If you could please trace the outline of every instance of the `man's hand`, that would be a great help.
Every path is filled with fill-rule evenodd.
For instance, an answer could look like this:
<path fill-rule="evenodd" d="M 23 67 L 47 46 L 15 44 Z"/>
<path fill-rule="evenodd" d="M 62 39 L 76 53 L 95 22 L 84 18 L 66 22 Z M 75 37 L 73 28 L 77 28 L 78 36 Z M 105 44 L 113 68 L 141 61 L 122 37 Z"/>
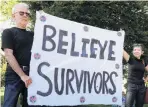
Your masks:
<path fill-rule="evenodd" d="M 21 75 L 21 79 L 25 84 L 26 88 L 28 88 L 28 86 L 32 83 L 32 79 L 28 76 L 27 75 L 23 75 L 22 77 Z"/>

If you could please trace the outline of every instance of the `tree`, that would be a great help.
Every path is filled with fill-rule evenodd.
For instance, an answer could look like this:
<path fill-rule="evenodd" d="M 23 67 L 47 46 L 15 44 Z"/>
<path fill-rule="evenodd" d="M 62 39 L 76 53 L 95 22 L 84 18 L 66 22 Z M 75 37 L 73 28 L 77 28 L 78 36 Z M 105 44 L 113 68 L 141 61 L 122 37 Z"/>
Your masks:
<path fill-rule="evenodd" d="M 126 35 L 125 36 L 125 45 L 124 43 L 125 49 L 129 52 L 131 52 L 133 42 L 134 43 L 143 43 L 145 47 L 145 54 L 148 54 L 148 23 L 148 1 L 122 1 L 118 2 L 114 1 L 23 1 L 30 5 L 30 7 L 32 15 L 31 20 L 32 18 L 32 25 L 34 25 L 35 21 L 35 11 L 41 9 L 47 13 L 63 18 L 82 23 L 102 28 L 111 30 L 115 30 L 117 31 L 121 29 L 125 30 Z M 2 14 L 3 14 L 7 17 L 8 14 L 10 14 L 12 6 L 13 6 L 17 0 L 11 1 L 7 1 L 7 2 L 3 0 L 0 5 L 1 6 Z M 10 5 L 7 7 L 8 3 Z M 32 26 L 32 30 L 33 28 L 35 26 Z"/>
<path fill-rule="evenodd" d="M 47 13 L 63 18 L 82 23 L 102 28 L 112 30 L 117 30 L 117 31 L 121 29 L 125 30 L 126 34 L 125 39 L 125 46 L 126 50 L 131 51 L 133 42 L 134 43 L 143 43 L 146 47 L 146 55 L 148 51 L 148 24 L 148 14 L 146 14 L 148 11 L 148 2 L 144 1 L 138 2 L 140 1 L 123 1 L 119 2 L 111 1 L 107 1 L 103 2 L 99 1 L 70 1 L 66 2 L 60 1 L 51 2 L 47 1 L 40 1 L 36 2 L 26 2 L 30 4 L 33 16 L 33 21 L 34 23 L 35 15 L 35 11 L 41 9 L 45 11 Z"/>
<path fill-rule="evenodd" d="M 12 1 L 1 0 L 0 3 L 0 15 L 1 17 L 0 22 L 7 20 L 11 18 L 12 7 L 17 3 L 18 3 L 18 0 L 10 0 Z"/>
<path fill-rule="evenodd" d="M 35 11 L 37 10 L 41 10 L 41 9 L 47 13 L 59 17 L 86 24 L 94 26 L 101 28 L 118 31 L 122 29 L 123 30 L 125 31 L 125 40 L 124 45 L 125 49 L 129 52 L 131 52 L 133 43 L 143 43 L 145 47 L 145 56 L 148 52 L 148 23 L 148 2 L 146 1 L 122 1 L 118 2 L 112 1 L 72 1 L 65 2 L 59 1 L 51 2 L 39 1 L 37 2 L 26 2 L 31 5 L 30 6 L 32 11 L 33 21 L 34 24 L 35 20 Z M 127 78 L 127 70 L 125 65 L 123 72 L 124 74 L 124 78 Z"/>

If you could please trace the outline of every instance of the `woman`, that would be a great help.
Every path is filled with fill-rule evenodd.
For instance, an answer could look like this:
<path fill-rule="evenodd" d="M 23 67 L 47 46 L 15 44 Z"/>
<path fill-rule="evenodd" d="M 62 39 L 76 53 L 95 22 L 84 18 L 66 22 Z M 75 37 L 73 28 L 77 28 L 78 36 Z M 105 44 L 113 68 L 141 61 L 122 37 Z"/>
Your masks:
<path fill-rule="evenodd" d="M 143 79 L 145 70 L 148 71 L 148 66 L 147 64 L 142 57 L 143 53 L 144 53 L 143 48 L 144 47 L 140 44 L 134 44 L 133 47 L 133 54 L 131 57 L 124 49 L 123 52 L 123 56 L 126 61 L 128 64 L 128 82 L 126 98 L 126 107 L 132 107 L 134 103 L 135 100 L 135 107 L 143 107 L 145 94 L 145 86 L 144 81 Z M 148 77 L 147 76 L 146 81 L 148 81 Z"/>

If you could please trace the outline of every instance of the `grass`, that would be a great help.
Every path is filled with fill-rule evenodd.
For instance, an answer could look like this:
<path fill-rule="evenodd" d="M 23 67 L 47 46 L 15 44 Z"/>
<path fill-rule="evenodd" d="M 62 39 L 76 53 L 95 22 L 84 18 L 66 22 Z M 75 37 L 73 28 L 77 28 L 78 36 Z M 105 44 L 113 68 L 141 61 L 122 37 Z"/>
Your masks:
<path fill-rule="evenodd" d="M 0 88 L 1 106 L 3 104 L 3 101 L 4 101 L 4 87 L 2 87 Z M 113 107 L 109 105 L 89 105 L 87 107 Z M 148 104 L 147 105 L 144 105 L 144 107 L 148 107 Z M 81 106 L 81 107 L 86 107 L 86 106 Z M 2 106 L 1 107 L 2 107 Z"/>

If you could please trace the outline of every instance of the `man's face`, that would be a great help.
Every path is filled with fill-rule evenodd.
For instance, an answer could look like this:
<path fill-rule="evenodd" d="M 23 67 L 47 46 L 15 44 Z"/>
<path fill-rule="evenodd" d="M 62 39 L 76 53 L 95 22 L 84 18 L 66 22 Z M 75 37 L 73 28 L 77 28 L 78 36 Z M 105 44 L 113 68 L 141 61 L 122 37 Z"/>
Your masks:
<path fill-rule="evenodd" d="M 17 25 L 17 26 L 26 27 L 29 21 L 29 14 L 30 16 L 28 9 L 26 7 L 18 6 L 15 10 L 15 14 L 14 12 L 13 17 Z"/>

